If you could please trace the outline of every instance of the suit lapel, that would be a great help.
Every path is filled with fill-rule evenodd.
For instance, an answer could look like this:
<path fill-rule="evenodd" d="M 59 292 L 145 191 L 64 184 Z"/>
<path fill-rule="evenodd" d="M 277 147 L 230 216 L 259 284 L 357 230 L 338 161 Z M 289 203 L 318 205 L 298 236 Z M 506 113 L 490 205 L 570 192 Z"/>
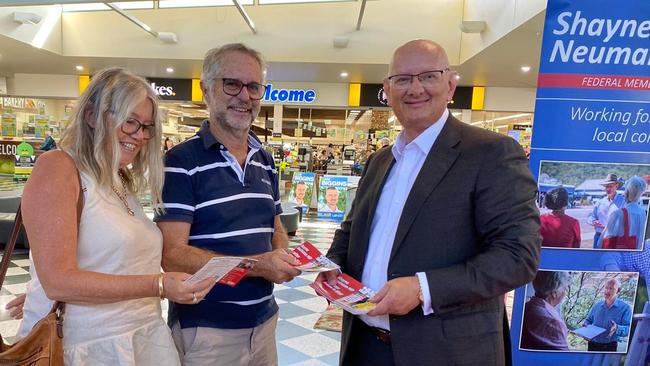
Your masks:
<path fill-rule="evenodd" d="M 460 140 L 460 129 L 459 122 L 454 117 L 450 116 L 447 120 L 443 129 L 429 152 L 408 196 L 407 200 L 402 211 L 391 253 L 390 259 L 391 261 L 409 230 L 426 199 L 442 180 L 457 158 L 460 152 L 456 147 Z"/>

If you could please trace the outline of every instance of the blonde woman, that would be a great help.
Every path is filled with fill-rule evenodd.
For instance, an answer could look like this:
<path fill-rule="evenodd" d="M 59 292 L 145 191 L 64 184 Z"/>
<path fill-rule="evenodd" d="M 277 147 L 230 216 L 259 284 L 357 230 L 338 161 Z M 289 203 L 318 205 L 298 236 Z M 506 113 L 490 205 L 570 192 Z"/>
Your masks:
<path fill-rule="evenodd" d="M 118 68 L 110 68 L 97 73 L 82 96 L 60 143 L 61 150 L 45 153 L 40 157 L 24 190 L 22 204 L 24 223 L 31 245 L 31 280 L 28 285 L 19 337 L 26 335 L 36 322 L 50 310 L 54 300 L 66 302 L 64 325 L 64 356 L 66 365 L 179 365 L 179 359 L 169 330 L 161 316 L 160 299 L 165 297 L 176 302 L 190 304 L 200 301 L 215 283 L 210 279 L 191 287 L 182 281 L 190 275 L 182 273 L 161 273 L 162 237 L 156 226 L 146 217 L 137 198 L 148 189 L 155 207 L 159 207 L 163 182 L 162 152 L 159 147 L 161 133 L 156 95 L 144 80 Z M 77 203 L 80 192 L 85 196 L 79 226 L 77 222 Z M 80 175 L 82 186 L 80 191 L 77 171 Z"/>

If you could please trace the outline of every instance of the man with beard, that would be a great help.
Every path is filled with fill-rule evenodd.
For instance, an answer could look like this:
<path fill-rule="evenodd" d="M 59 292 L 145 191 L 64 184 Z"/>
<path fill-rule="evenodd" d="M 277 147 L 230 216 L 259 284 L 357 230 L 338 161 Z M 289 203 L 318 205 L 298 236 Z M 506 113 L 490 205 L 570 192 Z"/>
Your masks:
<path fill-rule="evenodd" d="M 277 172 L 271 155 L 262 149 L 260 141 L 249 129 L 260 110 L 260 100 L 265 93 L 264 62 L 259 53 L 242 44 L 230 44 L 208 51 L 204 60 L 201 87 L 210 115 L 196 135 L 168 152 L 166 156 L 166 172 L 163 199 L 166 213 L 155 218 L 163 234 L 163 268 L 167 271 L 178 269 L 193 274 L 216 255 L 249 256 L 259 260 L 247 277 L 234 287 L 217 284 L 202 302 L 189 305 L 170 303 L 169 321 L 183 365 L 277 365 L 275 331 L 278 315 L 278 307 L 272 295 L 273 284 L 290 280 L 300 272 L 293 268 L 294 258 L 286 252 L 288 239 L 279 218 L 281 211 Z"/>

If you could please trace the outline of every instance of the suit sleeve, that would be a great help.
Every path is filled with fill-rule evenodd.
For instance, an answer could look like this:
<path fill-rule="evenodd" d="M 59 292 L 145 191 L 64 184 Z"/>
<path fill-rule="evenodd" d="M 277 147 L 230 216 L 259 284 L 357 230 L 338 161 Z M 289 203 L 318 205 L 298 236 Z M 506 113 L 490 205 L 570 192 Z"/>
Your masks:
<path fill-rule="evenodd" d="M 476 178 L 474 194 L 474 229 L 478 233 L 477 253 L 464 262 L 444 268 L 435 269 L 426 272 L 434 310 L 438 314 L 454 311 L 462 307 L 500 296 L 513 289 L 530 282 L 534 277 L 538 268 L 541 244 L 539 214 L 535 201 L 537 186 L 531 174 L 523 151 L 515 140 L 508 138 L 500 138 L 485 144 L 480 150 L 485 152 Z"/>

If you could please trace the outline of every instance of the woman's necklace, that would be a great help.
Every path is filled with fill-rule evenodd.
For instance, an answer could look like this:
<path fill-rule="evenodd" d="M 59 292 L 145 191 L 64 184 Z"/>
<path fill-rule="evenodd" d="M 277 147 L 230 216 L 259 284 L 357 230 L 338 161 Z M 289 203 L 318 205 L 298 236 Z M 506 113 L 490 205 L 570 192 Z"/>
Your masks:
<path fill-rule="evenodd" d="M 127 190 L 126 183 L 123 176 L 121 172 L 118 172 L 119 177 L 122 184 L 122 192 L 118 191 L 114 186 L 111 187 L 114 192 L 122 202 L 126 208 L 128 213 L 130 216 L 134 216 L 134 212 L 130 207 L 128 203 L 127 196 Z"/>

